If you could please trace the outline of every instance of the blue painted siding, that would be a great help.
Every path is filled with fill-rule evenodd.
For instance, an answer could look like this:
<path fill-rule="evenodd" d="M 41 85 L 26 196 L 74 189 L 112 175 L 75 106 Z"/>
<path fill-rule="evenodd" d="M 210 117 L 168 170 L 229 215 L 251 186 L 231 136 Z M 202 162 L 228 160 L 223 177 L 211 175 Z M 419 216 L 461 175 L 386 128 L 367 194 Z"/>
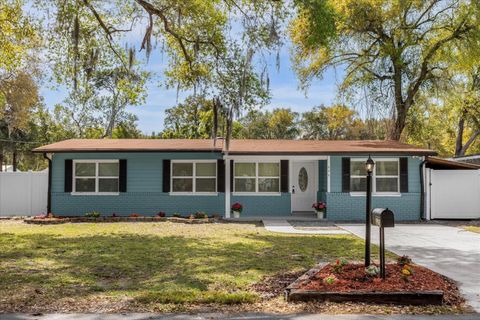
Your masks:
<path fill-rule="evenodd" d="M 341 169 L 341 158 L 344 156 L 331 156 L 331 170 L 330 193 L 326 193 L 327 205 L 327 218 L 331 220 L 365 220 L 365 196 L 353 196 L 348 193 L 341 193 L 341 182 L 342 178 Z M 394 211 L 396 220 L 399 221 L 416 220 L 420 219 L 420 203 L 421 191 L 419 167 L 422 160 L 418 158 L 408 157 L 408 171 L 409 193 L 403 193 L 399 196 L 372 196 L 372 207 L 387 207 Z M 392 154 L 392 156 L 379 156 L 382 157 L 399 157 Z M 355 159 L 355 156 L 350 157 Z"/>
<path fill-rule="evenodd" d="M 278 196 L 262 196 L 252 195 L 254 196 L 233 195 L 231 198 L 231 203 L 240 202 L 244 207 L 242 213 L 242 217 L 276 216 L 291 216 L 291 197 L 290 193 L 283 193 Z"/>
<path fill-rule="evenodd" d="M 220 193 L 216 196 L 174 196 L 162 192 L 162 173 L 163 159 L 218 159 L 223 156 L 219 153 L 206 153 L 60 153 L 54 155 L 52 163 L 53 167 L 52 174 L 52 210 L 55 215 L 82 215 L 90 211 L 97 211 L 109 216 L 113 212 L 122 215 L 137 213 L 147 215 L 153 215 L 162 210 L 170 215 L 176 212 L 183 214 L 188 214 L 198 211 L 204 211 L 208 213 L 223 213 L 225 200 L 224 193 Z M 73 195 L 64 192 L 64 159 L 127 159 L 127 193 L 121 193 L 117 196 L 95 195 Z"/>

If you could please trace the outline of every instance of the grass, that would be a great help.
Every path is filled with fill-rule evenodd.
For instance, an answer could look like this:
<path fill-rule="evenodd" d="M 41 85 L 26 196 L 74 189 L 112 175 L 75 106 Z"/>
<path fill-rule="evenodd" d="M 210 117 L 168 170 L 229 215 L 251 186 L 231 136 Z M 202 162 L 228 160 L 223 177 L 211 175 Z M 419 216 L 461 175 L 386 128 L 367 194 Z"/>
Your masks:
<path fill-rule="evenodd" d="M 477 233 L 480 233 L 480 226 L 465 226 L 464 228 L 465 230 Z"/>
<path fill-rule="evenodd" d="M 0 227 L 0 310 L 11 311 L 49 310 L 62 311 L 97 311 L 101 307 L 108 308 L 100 310 L 150 310 L 153 304 L 156 310 L 168 310 L 167 306 L 177 306 L 211 304 L 229 305 L 241 303 L 251 304 L 258 303 L 262 298 L 250 287 L 266 276 L 308 269 L 319 261 L 330 261 L 341 257 L 354 260 L 363 259 L 363 241 L 355 237 L 346 235 L 327 236 L 278 234 L 266 231 L 263 227 L 252 224 L 214 224 L 188 225 L 165 222 L 157 223 L 121 223 L 99 224 L 92 223 L 37 226 L 15 221 L 2 221 Z"/>

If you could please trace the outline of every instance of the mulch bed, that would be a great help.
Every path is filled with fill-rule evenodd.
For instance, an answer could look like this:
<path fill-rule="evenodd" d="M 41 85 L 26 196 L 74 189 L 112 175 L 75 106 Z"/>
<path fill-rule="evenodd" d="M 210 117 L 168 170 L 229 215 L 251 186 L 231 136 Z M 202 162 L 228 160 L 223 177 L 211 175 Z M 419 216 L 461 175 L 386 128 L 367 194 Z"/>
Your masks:
<path fill-rule="evenodd" d="M 76 217 L 42 218 L 30 218 L 24 219 L 24 222 L 29 224 L 46 225 L 54 224 L 73 223 L 102 223 L 125 222 L 160 222 L 167 221 L 175 223 L 194 224 L 214 223 L 219 221 L 219 218 L 207 218 L 195 219 L 175 217 L 160 217 L 153 216 L 149 217 L 100 217 L 96 218 L 88 217 Z"/>
<path fill-rule="evenodd" d="M 443 276 L 424 267 L 413 264 L 411 267 L 413 274 L 407 277 L 403 276 L 401 272 L 402 266 L 395 264 L 388 264 L 386 267 L 386 279 L 384 280 L 374 276 L 367 276 L 365 272 L 365 268 L 363 264 L 348 264 L 343 267 L 341 272 L 335 272 L 332 265 L 328 264 L 311 271 L 297 281 L 294 285 L 294 289 L 298 292 L 339 293 L 406 293 L 406 292 L 423 294 L 423 293 L 443 291 L 443 305 L 460 305 L 465 301 L 461 296 L 457 287 L 453 281 Z M 333 276 L 337 279 L 332 283 L 326 283 L 325 279 Z"/>

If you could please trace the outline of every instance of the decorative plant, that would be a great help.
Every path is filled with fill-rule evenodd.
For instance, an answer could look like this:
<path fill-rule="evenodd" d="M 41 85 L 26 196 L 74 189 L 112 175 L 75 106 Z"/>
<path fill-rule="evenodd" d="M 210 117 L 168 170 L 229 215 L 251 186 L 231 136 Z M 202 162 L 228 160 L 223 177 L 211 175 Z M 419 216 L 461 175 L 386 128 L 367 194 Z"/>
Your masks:
<path fill-rule="evenodd" d="M 335 275 L 330 275 L 323 279 L 323 281 L 324 283 L 330 285 L 334 284 L 338 279 L 337 279 Z"/>
<path fill-rule="evenodd" d="M 173 215 L 172 216 L 177 218 L 181 218 L 183 216 L 179 213 L 173 213 Z"/>
<path fill-rule="evenodd" d="M 41 214 L 34 216 L 34 219 L 43 219 L 47 218 L 47 215 L 42 213 L 43 214 Z"/>
<path fill-rule="evenodd" d="M 326 203 L 324 202 L 317 202 L 313 204 L 312 207 L 313 209 L 314 207 L 315 211 L 322 211 L 326 209 Z"/>
<path fill-rule="evenodd" d="M 85 217 L 97 218 L 100 217 L 101 214 L 99 212 L 93 211 L 91 212 L 89 212 L 85 213 Z"/>
<path fill-rule="evenodd" d="M 343 271 L 343 267 L 348 264 L 348 261 L 345 259 L 337 259 L 333 265 L 332 266 L 335 273 L 341 273 Z"/>
<path fill-rule="evenodd" d="M 128 216 L 130 217 L 141 217 L 141 215 L 137 213 L 133 213 Z"/>
<path fill-rule="evenodd" d="M 166 213 L 161 211 L 157 213 L 157 216 L 160 217 L 165 217 L 166 215 Z"/>
<path fill-rule="evenodd" d="M 52 212 L 48 212 L 50 213 L 47 213 L 46 218 L 54 218 L 54 214 Z"/>
<path fill-rule="evenodd" d="M 403 256 L 397 258 L 397 264 L 401 266 L 410 265 L 412 263 L 412 259 L 408 256 L 407 255 L 403 255 Z"/>
<path fill-rule="evenodd" d="M 203 212 L 199 211 L 201 212 L 196 212 L 194 215 L 195 219 L 207 219 L 208 217 L 207 213 Z"/>
<path fill-rule="evenodd" d="M 380 268 L 379 267 L 374 265 L 370 265 L 369 267 L 365 268 L 365 273 L 369 276 L 373 276 L 371 277 L 378 276 L 380 272 Z"/>
<path fill-rule="evenodd" d="M 113 218 L 117 217 L 117 214 L 116 213 L 112 213 L 111 217 L 115 217 Z"/>
<path fill-rule="evenodd" d="M 234 211 L 241 213 L 243 209 L 243 208 L 242 204 L 241 204 L 237 202 L 235 203 L 231 206 L 231 210 Z"/>
<path fill-rule="evenodd" d="M 401 276 L 404 281 L 409 281 L 409 277 L 413 275 L 413 270 L 411 266 L 407 264 L 405 264 L 401 270 Z"/>

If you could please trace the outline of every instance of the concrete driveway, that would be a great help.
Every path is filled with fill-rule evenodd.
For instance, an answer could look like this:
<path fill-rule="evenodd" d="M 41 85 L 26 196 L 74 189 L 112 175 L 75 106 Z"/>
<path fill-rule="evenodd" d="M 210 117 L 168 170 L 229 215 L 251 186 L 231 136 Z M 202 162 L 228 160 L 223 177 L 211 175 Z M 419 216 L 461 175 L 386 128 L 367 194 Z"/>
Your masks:
<path fill-rule="evenodd" d="M 385 229 L 386 248 L 398 255 L 409 255 L 417 264 L 425 266 L 456 281 L 463 295 L 476 312 L 480 312 L 480 234 L 469 232 L 459 228 L 441 225 L 421 224 L 402 224 L 390 229 Z M 365 239 L 365 226 L 358 224 L 351 224 L 338 226 L 360 237 Z M 372 243 L 378 244 L 379 238 L 377 227 L 372 226 Z M 373 259 L 378 259 L 378 252 L 372 252 Z"/>

